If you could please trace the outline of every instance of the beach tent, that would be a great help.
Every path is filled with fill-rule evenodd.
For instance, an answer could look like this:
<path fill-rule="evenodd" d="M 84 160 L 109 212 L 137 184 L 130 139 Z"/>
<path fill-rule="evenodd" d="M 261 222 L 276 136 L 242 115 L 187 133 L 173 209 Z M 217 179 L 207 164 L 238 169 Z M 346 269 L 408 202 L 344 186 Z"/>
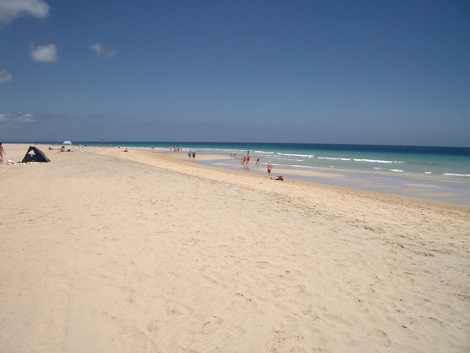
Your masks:
<path fill-rule="evenodd" d="M 42 151 L 35 147 L 31 146 L 30 146 L 22 161 L 22 163 L 31 162 L 50 162 L 50 161 Z"/>
<path fill-rule="evenodd" d="M 72 142 L 70 141 L 65 141 L 64 140 L 63 145 L 72 145 Z"/>

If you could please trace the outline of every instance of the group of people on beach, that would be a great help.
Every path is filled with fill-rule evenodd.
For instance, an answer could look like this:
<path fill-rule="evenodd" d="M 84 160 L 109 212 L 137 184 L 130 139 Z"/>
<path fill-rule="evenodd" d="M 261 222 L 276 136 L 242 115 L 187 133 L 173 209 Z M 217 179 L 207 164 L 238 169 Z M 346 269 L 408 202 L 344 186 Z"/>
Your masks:
<path fill-rule="evenodd" d="M 71 152 L 73 151 L 69 148 L 66 148 L 65 145 L 60 146 L 62 147 L 57 147 L 57 148 L 50 146 L 48 148 L 49 151 L 57 150 L 59 152 Z M 75 149 L 75 146 L 72 146 L 72 149 Z M 79 146 L 80 150 L 82 148 L 81 145 Z"/>
<path fill-rule="evenodd" d="M 250 151 L 248 150 L 246 155 L 242 156 L 241 159 L 241 165 L 244 166 L 248 166 L 249 163 L 251 158 L 250 155 Z M 258 166 L 260 162 L 260 158 L 258 154 L 257 156 L 256 165 Z M 231 154 L 231 155 L 234 159 L 236 156 L 236 151 L 232 151 Z"/>
<path fill-rule="evenodd" d="M 251 158 L 249 154 L 245 155 L 247 156 L 242 156 L 241 159 L 241 163 L 242 165 L 246 165 L 246 167 L 249 163 Z M 260 158 L 258 154 L 256 161 L 256 165 L 259 166 L 260 160 Z"/>
<path fill-rule="evenodd" d="M 189 150 L 188 154 L 188 158 L 190 159 L 192 158 L 194 160 L 196 156 L 196 152 L 194 151 Z"/>
<path fill-rule="evenodd" d="M 250 151 L 247 151 L 247 154 L 241 157 L 241 164 L 243 168 L 247 168 L 250 161 Z M 5 151 L 2 143 L 0 143 L 0 164 L 2 164 L 5 155 Z M 273 167 L 271 161 L 268 161 L 267 166 L 267 171 L 269 177 Z M 194 160 L 196 156 L 196 152 L 189 150 L 188 154 L 188 158 Z M 182 151 L 182 148 L 172 147 L 171 149 L 176 153 Z M 259 166 L 260 162 L 260 158 L 258 154 L 256 160 L 256 165 Z M 236 151 L 231 151 L 231 157 L 234 158 L 236 157 Z M 59 150 L 62 152 L 66 152 L 65 146 L 61 146 Z M 125 148 L 124 152 L 127 152 L 129 149 Z M 52 147 L 49 147 L 49 151 L 53 149 Z M 67 151 L 69 152 L 72 150 L 68 149 Z M 120 148 L 120 146 L 117 147 Z"/>
<path fill-rule="evenodd" d="M 241 164 L 242 168 L 246 169 L 248 168 L 251 157 L 250 156 L 250 151 L 248 150 L 246 154 L 247 155 L 242 156 L 240 160 L 241 160 Z M 270 176 L 272 168 L 273 167 L 271 161 L 268 161 L 267 166 L 267 170 L 268 176 Z M 260 157 L 261 156 L 257 155 L 256 162 L 256 166 L 259 167 L 260 161 Z M 236 151 L 232 151 L 231 153 L 231 157 L 235 158 L 236 156 Z"/>

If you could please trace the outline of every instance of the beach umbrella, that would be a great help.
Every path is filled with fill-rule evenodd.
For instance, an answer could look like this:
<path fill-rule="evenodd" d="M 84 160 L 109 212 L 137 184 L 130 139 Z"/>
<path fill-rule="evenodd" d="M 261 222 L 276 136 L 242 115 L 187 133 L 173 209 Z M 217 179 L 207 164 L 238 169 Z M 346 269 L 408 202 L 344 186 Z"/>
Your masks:
<path fill-rule="evenodd" d="M 72 145 L 72 142 L 70 141 L 65 141 L 64 140 L 63 145 Z"/>

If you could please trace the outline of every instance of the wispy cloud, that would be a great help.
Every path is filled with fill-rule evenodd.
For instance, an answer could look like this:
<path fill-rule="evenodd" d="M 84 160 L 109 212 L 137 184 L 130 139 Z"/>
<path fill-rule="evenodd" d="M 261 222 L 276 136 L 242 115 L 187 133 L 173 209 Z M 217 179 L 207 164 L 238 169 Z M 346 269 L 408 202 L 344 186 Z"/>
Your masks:
<path fill-rule="evenodd" d="M 110 50 L 112 49 L 104 48 L 100 43 L 96 43 L 92 45 L 91 44 L 90 48 L 97 56 L 102 57 L 109 59 L 113 58 L 116 54 L 117 52 L 114 50 Z"/>
<path fill-rule="evenodd" d="M 22 111 L 14 111 L 16 112 L 0 113 L 0 123 L 5 122 L 18 122 L 29 123 L 36 122 L 36 119 L 34 115 L 30 113 L 26 113 Z"/>
<path fill-rule="evenodd" d="M 0 113 L 0 123 L 16 124 L 16 126 L 22 126 L 21 122 L 22 123 L 35 123 L 48 124 L 67 123 L 87 121 L 94 121 L 106 119 L 106 116 L 98 115 L 80 116 L 61 114 L 39 113 L 40 114 L 26 112 L 22 110 L 16 110 L 12 111 Z"/>
<path fill-rule="evenodd" d="M 30 122 L 34 122 L 36 121 L 33 114 L 31 114 L 27 113 L 20 116 L 16 117 L 16 120 L 21 122 L 25 122 L 29 123 Z"/>
<path fill-rule="evenodd" d="M 47 16 L 49 11 L 49 5 L 45 1 L 41 0 L 0 0 L 0 28 L 9 24 L 16 18 L 20 16 L 35 16 L 33 17 L 43 18 Z"/>
<path fill-rule="evenodd" d="M 0 71 L 0 83 L 5 82 L 7 82 L 12 81 L 13 77 L 13 75 L 5 69 Z"/>
<path fill-rule="evenodd" d="M 42 46 L 35 46 L 34 43 L 31 43 L 30 48 L 30 55 L 32 59 L 33 60 L 37 62 L 48 63 L 53 63 L 58 61 L 57 48 L 55 44 L 50 44 Z"/>

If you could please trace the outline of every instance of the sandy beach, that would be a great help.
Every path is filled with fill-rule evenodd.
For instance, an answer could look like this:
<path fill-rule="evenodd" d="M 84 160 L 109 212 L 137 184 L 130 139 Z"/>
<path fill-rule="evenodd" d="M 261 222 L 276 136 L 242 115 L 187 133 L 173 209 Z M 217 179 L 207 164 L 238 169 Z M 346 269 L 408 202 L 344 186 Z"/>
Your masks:
<path fill-rule="evenodd" d="M 209 167 L 190 162 L 184 156 L 164 155 L 131 148 L 127 154 L 116 148 L 88 147 L 62 153 L 38 146 L 51 159 L 51 163 L 20 165 L 0 165 L 4 201 L 1 206 L 0 237 L 0 352 L 114 352 L 466 352 L 470 351 L 470 207 L 289 180 L 281 182 L 262 176 Z M 29 145 L 5 144 L 6 160 L 21 161 Z"/>

